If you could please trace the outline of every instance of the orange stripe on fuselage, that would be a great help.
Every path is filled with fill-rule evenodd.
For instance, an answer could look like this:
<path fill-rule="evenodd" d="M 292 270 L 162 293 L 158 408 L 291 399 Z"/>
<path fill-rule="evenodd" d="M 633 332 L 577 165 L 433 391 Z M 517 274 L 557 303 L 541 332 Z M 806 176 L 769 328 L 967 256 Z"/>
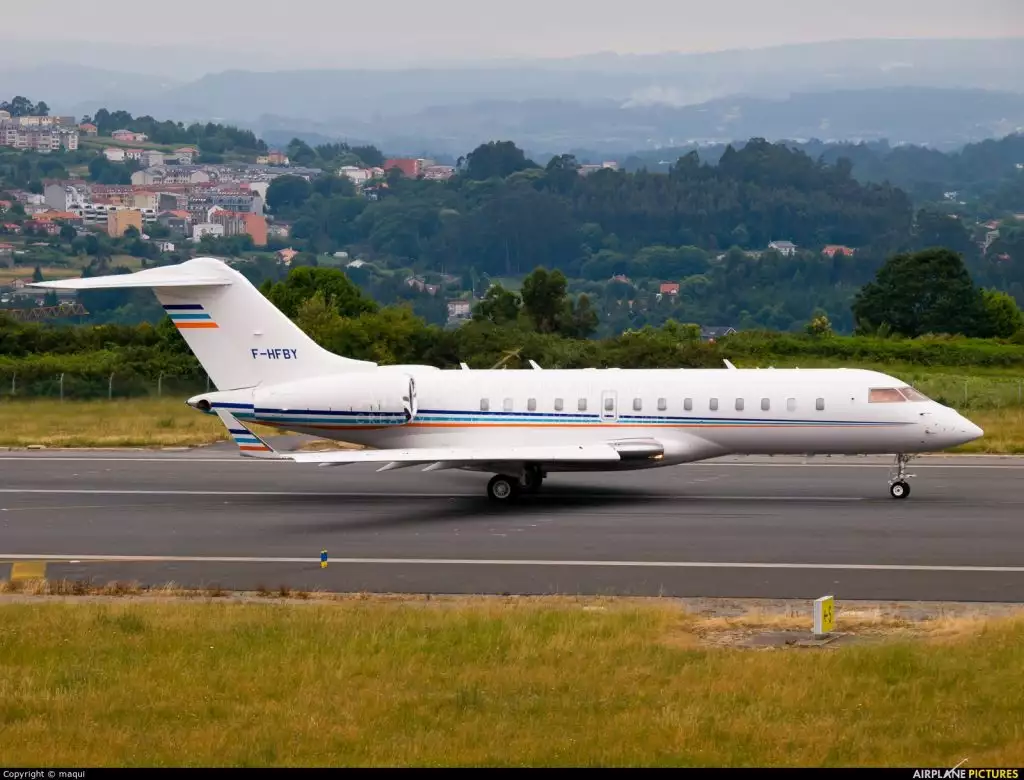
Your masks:
<path fill-rule="evenodd" d="M 219 328 L 217 324 L 213 322 L 176 322 L 175 324 L 178 329 L 214 329 Z"/>

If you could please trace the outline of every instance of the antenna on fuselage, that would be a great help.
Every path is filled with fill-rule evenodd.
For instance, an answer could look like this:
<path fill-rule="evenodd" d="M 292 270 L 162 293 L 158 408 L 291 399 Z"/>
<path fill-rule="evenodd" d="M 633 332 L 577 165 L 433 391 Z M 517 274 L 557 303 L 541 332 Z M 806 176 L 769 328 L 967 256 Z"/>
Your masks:
<path fill-rule="evenodd" d="M 723 359 L 723 361 L 727 369 L 734 370 L 736 370 L 736 368 L 729 360 L 725 359 Z"/>
<path fill-rule="evenodd" d="M 542 370 L 542 369 L 536 362 L 531 359 L 528 361 L 531 366 L 534 370 Z"/>
<path fill-rule="evenodd" d="M 470 369 L 467 363 L 463 362 L 460 362 L 460 366 L 461 370 L 469 371 Z"/>

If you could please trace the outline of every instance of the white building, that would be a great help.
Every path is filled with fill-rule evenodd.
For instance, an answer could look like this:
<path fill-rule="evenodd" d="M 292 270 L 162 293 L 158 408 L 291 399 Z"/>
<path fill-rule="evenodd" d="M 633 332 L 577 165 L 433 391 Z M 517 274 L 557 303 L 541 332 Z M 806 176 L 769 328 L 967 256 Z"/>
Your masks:
<path fill-rule="evenodd" d="M 162 152 L 154 150 L 144 150 L 140 156 L 140 162 L 144 168 L 150 168 L 158 166 L 163 166 L 165 162 L 165 158 Z"/>
<path fill-rule="evenodd" d="M 153 241 L 157 249 L 162 252 L 173 252 L 175 249 L 175 245 L 173 242 L 162 240 Z"/>
<path fill-rule="evenodd" d="M 45 186 L 44 193 L 45 204 L 54 210 L 66 212 L 71 211 L 80 211 L 88 200 L 86 192 L 72 185 L 55 183 Z"/>
<path fill-rule="evenodd" d="M 120 163 L 125 161 L 125 150 L 120 147 L 106 147 L 103 151 L 104 155 L 108 161 Z"/>
<path fill-rule="evenodd" d="M 796 245 L 789 241 L 773 241 L 768 244 L 768 249 L 776 251 L 785 256 L 791 256 L 795 254 L 797 250 Z"/>
<path fill-rule="evenodd" d="M 199 243 L 204 235 L 209 235 L 215 237 L 223 237 L 225 233 L 225 229 L 223 225 L 210 223 L 200 223 L 193 226 L 192 235 L 192 240 Z"/>
<path fill-rule="evenodd" d="M 339 170 L 339 175 L 347 178 L 356 184 L 362 184 L 373 178 L 373 172 L 369 169 L 364 169 L 354 166 L 342 166 Z"/>

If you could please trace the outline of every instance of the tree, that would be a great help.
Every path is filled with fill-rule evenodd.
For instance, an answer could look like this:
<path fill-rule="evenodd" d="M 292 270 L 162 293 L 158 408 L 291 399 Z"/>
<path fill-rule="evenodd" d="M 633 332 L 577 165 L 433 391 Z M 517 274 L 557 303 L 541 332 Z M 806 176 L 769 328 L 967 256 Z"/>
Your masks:
<path fill-rule="evenodd" d="M 34 269 L 32 278 L 34 282 L 43 282 L 44 280 L 42 272 L 40 266 L 36 265 Z"/>
<path fill-rule="evenodd" d="M 553 333 L 561 330 L 565 313 L 567 279 L 559 269 L 549 272 L 543 268 L 537 268 L 524 278 L 522 289 L 523 310 L 530 320 L 535 330 L 541 333 Z"/>
<path fill-rule="evenodd" d="M 513 324 L 517 321 L 522 303 L 521 298 L 515 293 L 506 289 L 500 284 L 496 283 L 489 288 L 481 301 L 473 310 L 473 320 L 488 321 L 498 325 Z"/>
<path fill-rule="evenodd" d="M 960 255 L 947 249 L 938 248 L 912 253 L 899 254 L 889 259 L 877 273 L 875 280 L 864 286 L 855 298 L 852 309 L 859 331 L 872 332 L 883 326 L 900 335 L 913 338 L 926 333 L 948 333 L 975 336 L 987 335 L 989 324 L 981 293 L 974 285 Z"/>
<path fill-rule="evenodd" d="M 375 302 L 364 296 L 357 286 L 339 269 L 305 266 L 291 269 L 285 280 L 277 283 L 265 282 L 260 291 L 279 309 L 288 317 L 295 318 L 302 303 L 312 298 L 318 292 L 322 293 L 326 301 L 331 301 L 340 315 L 344 317 L 353 317 L 363 313 L 377 311 L 379 307 Z"/>
<path fill-rule="evenodd" d="M 73 226 L 67 224 L 63 224 L 60 229 L 59 236 L 63 241 L 68 242 L 74 240 L 77 235 L 77 232 Z"/>
<path fill-rule="evenodd" d="M 987 289 L 982 292 L 985 311 L 988 319 L 989 334 L 997 338 L 1011 338 L 1024 327 L 1024 315 L 1011 295 L 997 290 Z"/>
<path fill-rule="evenodd" d="M 269 208 L 276 213 L 284 210 L 300 208 L 310 197 L 313 191 L 310 182 L 301 176 L 287 175 L 275 177 L 268 188 L 266 201 Z"/>
<path fill-rule="evenodd" d="M 470 179 L 482 181 L 494 177 L 504 178 L 518 171 L 538 167 L 534 162 L 526 158 L 524 152 L 517 147 L 510 141 L 493 141 L 479 146 L 467 156 L 465 176 Z"/>
<path fill-rule="evenodd" d="M 809 335 L 817 337 L 828 337 L 833 335 L 832 325 L 826 312 L 818 311 L 806 327 L 806 331 Z"/>

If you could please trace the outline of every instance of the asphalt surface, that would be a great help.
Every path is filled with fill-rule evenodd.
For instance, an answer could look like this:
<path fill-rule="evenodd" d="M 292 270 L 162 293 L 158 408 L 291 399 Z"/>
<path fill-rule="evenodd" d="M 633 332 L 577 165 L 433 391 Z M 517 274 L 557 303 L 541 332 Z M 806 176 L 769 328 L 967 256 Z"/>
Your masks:
<path fill-rule="evenodd" d="M 910 464 L 912 496 L 899 502 L 887 496 L 888 458 L 733 458 L 642 472 L 549 476 L 542 493 L 509 506 L 494 506 L 483 494 L 488 475 L 451 471 L 423 473 L 414 468 L 377 474 L 371 464 L 332 468 L 241 459 L 226 445 L 183 452 L 105 451 L 14 451 L 0 454 L 0 580 L 12 574 L 11 563 L 47 562 L 46 576 L 103 583 L 115 580 L 246 590 L 281 587 L 351 592 L 670 595 L 682 597 L 811 598 L 833 593 L 839 599 L 1024 602 L 1024 458 L 921 458 Z M 328 549 L 328 568 L 320 567 L 320 550 Z"/>

